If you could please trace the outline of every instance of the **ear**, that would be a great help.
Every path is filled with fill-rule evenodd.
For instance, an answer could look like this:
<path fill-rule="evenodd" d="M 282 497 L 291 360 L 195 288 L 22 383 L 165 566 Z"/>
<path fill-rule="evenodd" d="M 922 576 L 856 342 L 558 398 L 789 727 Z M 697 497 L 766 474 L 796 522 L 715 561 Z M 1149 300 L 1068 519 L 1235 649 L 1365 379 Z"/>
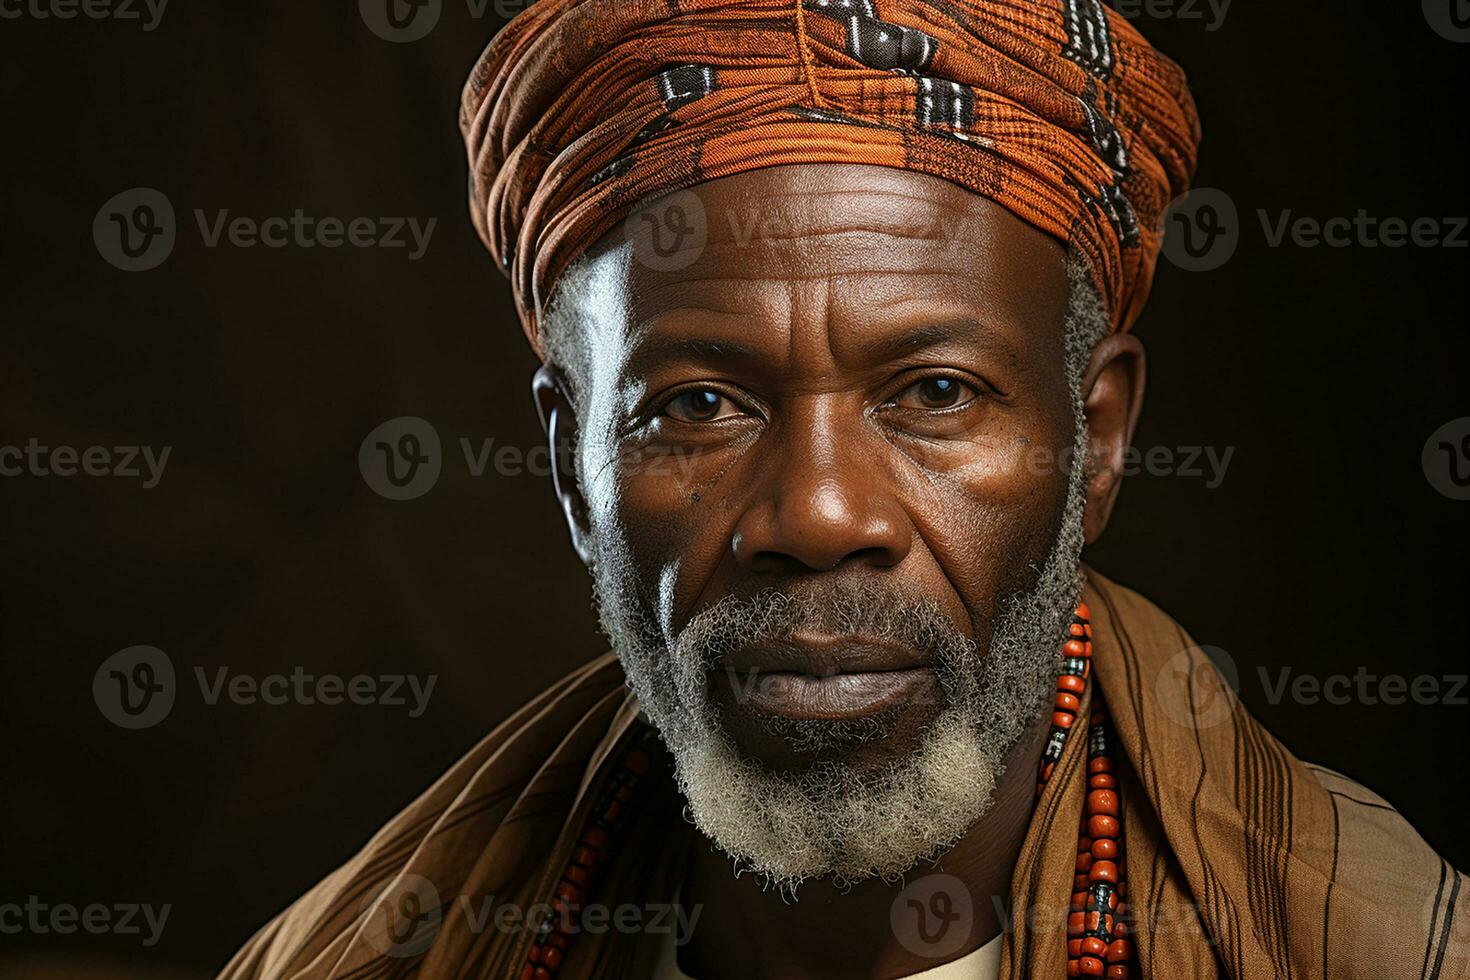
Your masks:
<path fill-rule="evenodd" d="M 567 383 L 560 371 L 551 363 L 545 363 L 533 374 L 532 393 L 550 452 L 553 487 L 568 524 L 574 549 L 583 562 L 590 565 L 590 528 L 586 504 L 575 470 L 578 430 L 578 423 L 574 407 L 568 395 Z"/>
<path fill-rule="evenodd" d="M 1106 527 L 1120 489 L 1125 453 L 1130 445 L 1143 400 L 1146 371 L 1144 347 L 1136 337 L 1127 333 L 1110 335 L 1096 346 L 1084 375 L 1081 387 L 1092 452 L 1087 485 L 1084 524 L 1085 540 L 1089 545 L 1098 539 Z"/>

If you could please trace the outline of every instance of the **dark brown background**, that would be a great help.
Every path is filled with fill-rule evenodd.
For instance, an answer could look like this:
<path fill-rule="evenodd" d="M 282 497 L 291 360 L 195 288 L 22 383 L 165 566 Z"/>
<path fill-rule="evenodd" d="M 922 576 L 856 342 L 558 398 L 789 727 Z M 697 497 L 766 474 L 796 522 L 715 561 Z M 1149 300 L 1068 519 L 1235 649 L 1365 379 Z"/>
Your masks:
<path fill-rule="evenodd" d="M 498 22 L 448 0 L 438 29 L 419 43 L 388 44 L 366 30 L 354 3 L 172 4 L 152 34 L 133 21 L 4 20 L 4 357 L 0 361 L 0 444 L 173 446 L 159 487 L 119 478 L 2 477 L 0 902 L 172 904 L 162 942 L 143 950 L 135 936 L 0 937 L 0 971 L 23 976 L 59 963 L 108 965 L 147 976 L 208 974 L 263 920 L 336 864 L 512 707 L 600 647 L 584 582 L 543 478 L 468 474 L 457 439 L 531 448 L 539 436 L 526 385 L 534 364 L 509 310 L 506 289 L 468 226 L 456 108 L 461 81 Z M 1393 802 L 1456 865 L 1466 866 L 1465 706 L 1269 704 L 1257 667 L 1307 673 L 1465 673 L 1465 547 L 1470 509 L 1431 490 L 1418 459 L 1431 431 L 1466 412 L 1465 250 L 1267 247 L 1254 209 L 1309 215 L 1447 216 L 1467 214 L 1462 111 L 1470 47 L 1437 37 L 1414 2 L 1322 16 L 1335 5 L 1236 4 L 1217 32 L 1189 19 L 1143 20 L 1139 26 L 1190 69 L 1208 134 L 1198 184 L 1228 189 L 1245 222 L 1240 252 L 1219 272 L 1192 275 L 1165 264 L 1143 323 L 1153 377 L 1138 445 L 1237 447 L 1223 486 L 1208 491 L 1199 478 L 1139 477 L 1127 485 L 1114 526 L 1090 560 L 1153 598 L 1239 665 L 1242 698 L 1300 755 L 1357 776 Z M 430 710 L 414 720 L 400 707 L 204 705 L 191 669 L 438 674 Z M 403 250 L 202 247 L 193 208 L 266 218 L 300 208 L 317 217 L 438 217 L 427 256 L 409 263 Z M 132 733 L 110 725 L 91 700 L 92 673 L 110 653 L 137 643 L 165 649 L 180 670 L 180 701 L 162 725 Z M 445 442 L 445 475 L 426 497 L 394 503 L 372 493 L 357 470 L 358 443 L 380 422 L 403 414 L 429 418 Z M 115 193 L 138 185 L 162 189 L 179 213 L 179 246 L 160 269 L 130 275 L 102 262 L 91 238 L 93 215 Z"/>

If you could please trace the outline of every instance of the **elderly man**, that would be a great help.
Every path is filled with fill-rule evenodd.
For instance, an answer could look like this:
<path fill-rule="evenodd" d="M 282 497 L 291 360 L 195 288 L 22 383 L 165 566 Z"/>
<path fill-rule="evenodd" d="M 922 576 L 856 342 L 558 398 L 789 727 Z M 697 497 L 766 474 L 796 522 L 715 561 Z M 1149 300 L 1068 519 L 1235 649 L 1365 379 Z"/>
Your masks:
<path fill-rule="evenodd" d="M 1144 349 L 1129 331 L 1148 293 L 1164 211 L 1192 174 L 1199 126 L 1182 72 L 1097 0 L 541 0 L 497 36 L 467 86 L 464 103 L 475 224 L 513 283 L 527 334 L 544 361 L 532 389 L 558 460 L 555 487 L 615 651 L 566 677 L 501 726 L 348 862 L 261 931 L 225 970 L 225 977 L 1064 977 L 1465 977 L 1464 881 L 1384 801 L 1339 775 L 1299 762 L 1248 716 L 1180 627 L 1141 597 L 1080 566 L 1080 549 L 1106 526 L 1143 393 Z"/>

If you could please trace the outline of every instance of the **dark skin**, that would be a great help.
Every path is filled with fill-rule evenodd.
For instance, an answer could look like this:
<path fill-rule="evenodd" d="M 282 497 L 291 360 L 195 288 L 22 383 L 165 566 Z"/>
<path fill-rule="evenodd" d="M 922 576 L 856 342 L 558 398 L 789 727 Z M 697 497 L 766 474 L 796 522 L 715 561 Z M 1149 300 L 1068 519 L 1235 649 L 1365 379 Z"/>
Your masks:
<path fill-rule="evenodd" d="M 700 610 L 727 595 L 749 596 L 764 589 L 812 589 L 835 581 L 872 582 L 930 600 L 985 651 L 999 596 L 1027 586 L 1054 541 L 1064 498 L 1074 420 L 1063 370 L 1064 319 L 1069 293 L 1062 246 L 987 200 L 939 178 L 854 164 L 770 168 L 717 180 L 695 189 L 708 215 L 708 243 L 686 262 L 642 263 L 620 227 L 588 253 L 607 284 L 597 308 L 616 312 L 586 323 L 596 348 L 581 420 L 556 368 L 544 366 L 532 386 L 552 444 L 577 447 L 588 483 L 559 468 L 554 481 L 578 552 L 587 557 L 592 525 L 617 526 L 666 635 L 674 635 Z M 826 880 L 809 881 L 792 904 L 751 875 L 733 876 L 729 858 L 704 842 L 695 849 L 680 901 L 704 906 L 699 928 L 680 954 L 680 967 L 694 977 L 900 977 L 940 965 L 906 950 L 891 933 L 890 908 L 902 885 L 867 879 L 842 893 Z M 1011 751 L 991 807 L 936 866 L 964 881 L 975 901 L 972 931 L 956 958 L 992 939 L 1000 929 L 992 896 L 1008 897 L 1012 870 L 1029 822 L 1047 711 L 1038 704 L 1036 725 Z M 1083 400 L 1095 458 L 1086 484 L 1086 539 L 1101 535 L 1118 494 L 1121 456 L 1131 437 L 1143 394 L 1144 350 L 1132 335 L 1114 335 L 1096 347 L 1083 379 Z M 931 674 L 894 709 L 888 736 L 843 756 L 853 766 L 874 766 L 910 752 L 943 700 Z M 712 676 L 711 693 L 738 748 L 777 769 L 810 764 Z"/>

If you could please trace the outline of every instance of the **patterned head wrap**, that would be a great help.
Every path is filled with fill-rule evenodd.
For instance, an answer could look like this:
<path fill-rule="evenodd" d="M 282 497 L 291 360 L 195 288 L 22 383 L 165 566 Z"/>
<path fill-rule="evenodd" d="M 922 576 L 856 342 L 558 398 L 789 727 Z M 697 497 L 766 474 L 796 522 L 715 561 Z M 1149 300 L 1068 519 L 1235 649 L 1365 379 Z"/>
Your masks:
<path fill-rule="evenodd" d="M 536 345 L 538 318 L 558 276 L 568 264 L 645 198 L 773 164 L 874 163 L 948 179 L 995 202 L 1085 256 L 1117 330 L 1127 330 L 1144 305 L 1161 243 L 1163 217 L 1172 199 L 1186 190 L 1195 162 L 1200 127 L 1184 74 L 1100 0 L 539 0 L 504 27 L 485 52 L 465 87 L 460 120 L 470 157 L 472 217 L 482 238 L 511 280 L 525 330 Z"/>

